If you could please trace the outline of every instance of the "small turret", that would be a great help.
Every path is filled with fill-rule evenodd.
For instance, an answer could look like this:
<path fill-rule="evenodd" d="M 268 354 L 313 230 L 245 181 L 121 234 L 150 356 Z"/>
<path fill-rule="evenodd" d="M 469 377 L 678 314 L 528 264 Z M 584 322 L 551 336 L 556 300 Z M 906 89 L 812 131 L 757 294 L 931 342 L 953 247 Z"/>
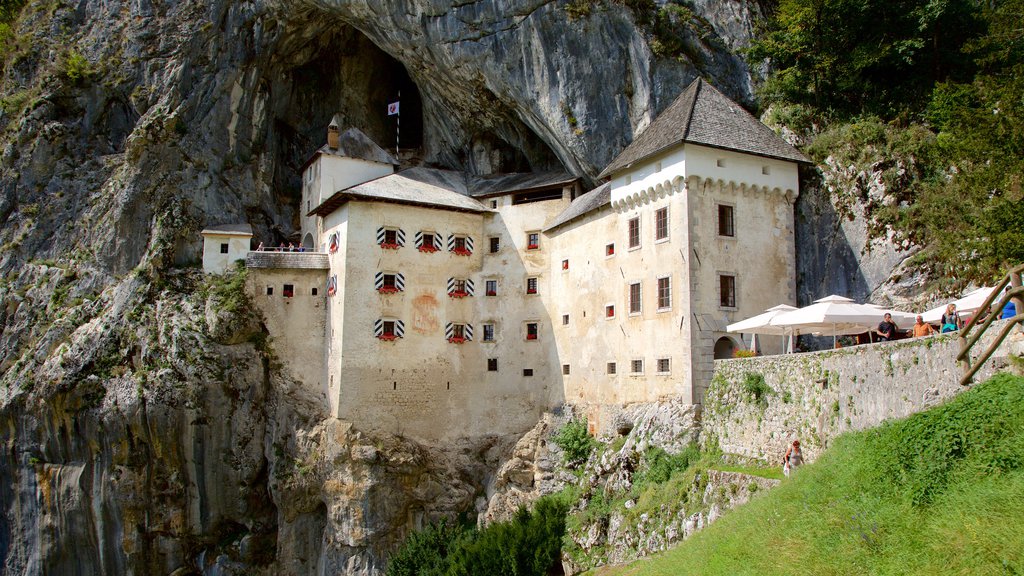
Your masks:
<path fill-rule="evenodd" d="M 328 147 L 333 150 L 337 150 L 340 146 L 340 123 L 338 115 L 335 115 L 328 127 L 327 138 Z"/>

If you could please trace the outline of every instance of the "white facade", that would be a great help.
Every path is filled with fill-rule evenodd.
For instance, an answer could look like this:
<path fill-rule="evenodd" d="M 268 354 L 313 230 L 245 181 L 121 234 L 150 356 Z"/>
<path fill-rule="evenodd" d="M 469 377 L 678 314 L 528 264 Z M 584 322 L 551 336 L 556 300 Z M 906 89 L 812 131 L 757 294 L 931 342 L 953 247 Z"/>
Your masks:
<path fill-rule="evenodd" d="M 219 228 L 233 228 L 233 226 L 206 229 L 202 231 L 203 241 L 203 273 L 211 273 L 222 274 L 233 268 L 235 262 L 239 260 L 245 260 L 247 254 L 251 249 L 252 232 L 224 230 Z M 240 227 L 248 228 L 248 224 Z"/>
<path fill-rule="evenodd" d="M 317 252 L 289 255 L 292 270 L 258 272 L 251 287 L 268 318 L 274 340 L 295 353 L 294 376 L 323 391 L 332 414 L 366 430 L 382 430 L 429 440 L 521 432 L 534 424 L 539 414 L 567 401 L 585 408 L 593 430 L 609 428 L 608 407 L 672 397 L 699 405 L 710 379 L 714 358 L 742 345 L 725 325 L 795 299 L 794 202 L 799 192 L 798 163 L 806 159 L 712 88 L 696 81 L 668 108 L 666 122 L 651 125 L 647 139 L 637 138 L 606 171 L 610 184 L 577 198 L 575 180 L 537 175 L 486 180 L 422 168 L 394 174 L 390 157 L 356 130 L 338 136 L 335 125 L 329 140 L 368 159 L 346 157 L 338 148 L 319 150 L 303 171 L 303 244 Z M 260 291 L 291 278 L 310 291 L 319 277 L 324 292 L 280 302 Z M 680 123 L 699 118 L 715 130 L 696 130 L 692 140 L 678 136 Z M 428 237 L 437 250 L 425 248 Z"/>

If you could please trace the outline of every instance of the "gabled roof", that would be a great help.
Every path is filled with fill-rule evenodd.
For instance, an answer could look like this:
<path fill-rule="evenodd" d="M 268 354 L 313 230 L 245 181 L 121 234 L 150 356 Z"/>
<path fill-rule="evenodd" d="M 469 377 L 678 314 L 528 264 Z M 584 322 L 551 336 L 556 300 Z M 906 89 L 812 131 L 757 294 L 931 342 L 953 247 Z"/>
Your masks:
<path fill-rule="evenodd" d="M 246 222 L 241 224 L 228 224 L 211 226 L 206 228 L 201 231 L 201 235 L 217 235 L 240 236 L 253 236 L 252 226 Z"/>
<path fill-rule="evenodd" d="M 698 77 L 629 145 L 604 169 L 598 177 L 604 178 L 629 167 L 672 146 L 686 142 L 784 160 L 803 163 L 811 163 L 809 159 L 740 106 L 703 80 Z"/>
<path fill-rule="evenodd" d="M 609 204 L 611 197 L 610 191 L 611 187 L 610 182 L 605 184 L 578 197 L 563 211 L 552 220 L 543 231 L 548 232 L 570 221 Z"/>
<path fill-rule="evenodd" d="M 335 149 L 326 144 L 312 154 L 302 167 L 303 172 L 319 155 L 327 155 L 357 159 L 383 164 L 400 165 L 399 161 L 379 146 L 363 132 L 357 128 L 352 127 L 339 135 L 339 146 Z"/>
<path fill-rule="evenodd" d="M 399 173 L 387 175 L 335 193 L 308 214 L 326 216 L 349 200 L 360 200 L 389 202 L 470 212 L 483 212 L 490 211 L 482 204 L 465 193 L 464 180 L 460 185 L 458 177 L 448 180 L 444 177 L 457 173 L 419 168 L 414 168 Z"/>

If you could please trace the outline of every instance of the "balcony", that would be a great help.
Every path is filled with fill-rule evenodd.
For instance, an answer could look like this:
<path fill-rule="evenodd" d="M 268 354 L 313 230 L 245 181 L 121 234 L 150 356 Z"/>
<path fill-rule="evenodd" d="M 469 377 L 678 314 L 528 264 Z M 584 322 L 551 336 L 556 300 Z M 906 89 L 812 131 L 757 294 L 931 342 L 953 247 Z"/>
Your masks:
<path fill-rule="evenodd" d="M 328 254 L 320 252 L 308 252 L 282 251 L 276 249 L 271 250 L 249 252 L 246 257 L 246 267 L 260 269 L 295 269 L 328 270 L 330 266 Z"/>

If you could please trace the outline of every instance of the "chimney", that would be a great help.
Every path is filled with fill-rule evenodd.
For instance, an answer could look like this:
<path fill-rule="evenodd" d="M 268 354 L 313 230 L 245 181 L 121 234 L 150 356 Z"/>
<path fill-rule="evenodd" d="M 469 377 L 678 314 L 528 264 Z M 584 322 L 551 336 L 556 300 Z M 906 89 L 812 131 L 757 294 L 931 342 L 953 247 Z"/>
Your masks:
<path fill-rule="evenodd" d="M 339 148 L 340 144 L 340 131 L 337 114 L 328 126 L 327 139 L 328 147 L 335 150 Z"/>

